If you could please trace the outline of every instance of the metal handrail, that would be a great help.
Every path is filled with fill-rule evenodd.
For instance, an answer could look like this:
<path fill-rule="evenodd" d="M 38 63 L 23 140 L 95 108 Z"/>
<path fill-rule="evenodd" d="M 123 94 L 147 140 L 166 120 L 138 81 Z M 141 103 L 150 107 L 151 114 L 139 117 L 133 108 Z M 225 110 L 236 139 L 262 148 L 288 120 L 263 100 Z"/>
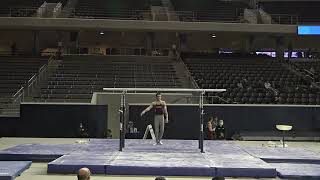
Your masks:
<path fill-rule="evenodd" d="M 21 87 L 19 91 L 12 97 L 13 99 L 13 103 L 16 103 L 18 101 L 19 102 L 23 101 L 24 97 L 24 88 L 26 87 Z"/>
<path fill-rule="evenodd" d="M 231 103 L 234 104 L 239 102 L 235 102 L 226 100 L 219 96 L 207 96 L 205 97 L 213 98 L 217 98 L 225 103 Z M 213 99 L 211 99 L 211 104 L 213 104 Z"/>
<path fill-rule="evenodd" d="M 13 96 L 13 98 L 16 98 L 16 96 L 20 95 L 24 89 L 24 87 L 21 87 Z"/>
<path fill-rule="evenodd" d="M 289 62 L 287 63 L 286 64 L 292 67 L 292 69 L 293 67 L 295 71 L 299 72 L 300 76 L 302 75 L 304 78 L 304 79 L 307 78 L 311 79 L 313 82 L 315 78 L 314 79 L 314 74 L 308 70 L 306 69 L 300 69 L 296 64 Z"/>
<path fill-rule="evenodd" d="M 303 69 L 305 72 L 312 76 L 315 76 L 313 75 L 315 74 L 310 71 L 306 69 Z"/>
<path fill-rule="evenodd" d="M 44 67 L 47 67 L 47 64 L 43 64 L 45 65 L 41 66 L 38 72 L 39 73 L 34 74 L 34 75 L 28 82 L 28 86 L 29 88 L 32 84 L 33 86 L 33 84 L 37 79 L 42 71 L 43 71 Z M 49 58 L 48 62 L 49 64 L 49 60 L 50 60 Z"/>
<path fill-rule="evenodd" d="M 179 59 L 178 60 L 182 62 L 187 74 L 189 79 L 194 86 L 198 89 L 200 89 L 200 88 L 193 77 L 190 71 L 189 70 L 188 66 L 186 64 L 181 57 L 181 55 L 179 55 Z"/>
<path fill-rule="evenodd" d="M 27 95 L 29 95 L 29 87 L 30 87 L 36 84 L 40 81 L 40 77 L 42 74 L 44 70 L 44 69 L 49 65 L 45 64 L 39 69 L 38 73 L 34 74 L 27 82 L 27 84 L 19 89 L 13 96 L 14 102 L 20 101 L 19 102 L 25 101 L 23 100 L 27 90 Z M 50 64 L 53 60 L 54 59 L 53 56 L 51 56 L 48 61 L 48 64 Z M 22 99 L 21 97 L 22 95 Z"/>
<path fill-rule="evenodd" d="M 31 84 L 31 83 L 34 79 L 35 78 L 37 77 L 37 73 L 35 74 L 29 79 L 27 84 Z"/>

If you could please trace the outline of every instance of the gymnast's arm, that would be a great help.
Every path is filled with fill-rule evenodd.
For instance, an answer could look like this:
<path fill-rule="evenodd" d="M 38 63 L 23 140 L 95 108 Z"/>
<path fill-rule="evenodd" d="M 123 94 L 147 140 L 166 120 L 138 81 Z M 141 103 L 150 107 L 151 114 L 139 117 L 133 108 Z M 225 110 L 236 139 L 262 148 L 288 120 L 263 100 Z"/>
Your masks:
<path fill-rule="evenodd" d="M 141 116 L 145 115 L 144 114 L 152 109 L 154 105 L 154 103 L 151 104 L 151 105 L 141 112 Z"/>
<path fill-rule="evenodd" d="M 164 108 L 165 122 L 168 123 L 168 118 L 169 120 L 168 115 L 167 106 L 165 101 L 163 101 Z"/>

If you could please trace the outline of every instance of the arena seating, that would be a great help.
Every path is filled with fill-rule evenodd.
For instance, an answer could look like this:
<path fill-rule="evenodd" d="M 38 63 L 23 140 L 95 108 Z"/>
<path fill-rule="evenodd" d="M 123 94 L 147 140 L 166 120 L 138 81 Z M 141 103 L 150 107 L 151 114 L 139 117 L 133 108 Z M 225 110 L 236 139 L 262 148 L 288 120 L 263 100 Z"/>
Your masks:
<path fill-rule="evenodd" d="M 200 87 L 205 88 L 223 88 L 227 89 L 227 93 L 207 94 L 210 96 L 209 101 L 211 103 L 233 103 L 256 104 L 320 104 L 320 94 L 317 93 L 317 89 L 310 88 L 310 83 L 306 82 L 293 72 L 283 66 L 282 62 L 273 59 L 257 58 L 247 58 L 243 59 L 235 58 L 227 58 L 221 59 L 218 58 L 214 59 L 188 59 L 185 61 L 192 75 Z M 264 83 L 269 83 L 270 87 Z M 213 96 L 218 96 L 219 98 Z"/>
<path fill-rule="evenodd" d="M 162 0 L 150 0 L 152 6 L 162 6 Z"/>
<path fill-rule="evenodd" d="M 320 62 L 318 61 L 302 61 L 298 62 L 293 62 L 293 63 L 296 67 L 300 68 L 301 71 L 307 71 L 311 76 L 314 80 L 315 82 L 319 83 L 320 81 Z"/>
<path fill-rule="evenodd" d="M 180 87 L 180 83 L 175 73 L 174 67 L 171 64 L 159 62 L 150 63 L 127 61 L 126 62 L 102 60 L 75 60 L 67 59 L 69 60 L 64 60 L 53 76 L 50 77 L 47 83 L 41 86 L 41 95 L 36 99 L 43 101 L 55 101 L 90 102 L 93 92 L 99 92 L 105 87 L 137 87 L 135 88 L 144 87 L 168 87 Z"/>
<path fill-rule="evenodd" d="M 16 92 L 27 83 L 30 78 L 37 73 L 40 67 L 46 63 L 46 61 L 44 60 L 39 59 L 35 58 L 20 58 L 4 57 L 0 59 L 0 109 L 10 106 L 10 103 L 12 103 L 13 97 Z"/>
<path fill-rule="evenodd" d="M 64 5 L 66 4 L 67 0 L 2 0 L 1 3 L 0 12 L 0 16 L 22 17 L 27 17 L 34 16 L 36 13 L 38 9 L 44 2 L 51 3 L 56 3 L 60 2 Z"/>
<path fill-rule="evenodd" d="M 243 11 L 248 5 L 244 3 L 240 2 L 224 1 L 213 1 L 207 0 L 203 1 L 185 0 L 173 0 L 172 2 L 174 6 L 176 11 L 191 11 L 194 13 L 192 14 L 188 14 L 185 18 L 184 15 L 182 15 L 186 13 L 180 13 L 180 19 L 184 20 L 188 20 L 189 16 L 194 16 L 195 20 L 200 21 L 210 21 L 233 22 L 239 22 L 240 18 L 239 18 Z"/>
<path fill-rule="evenodd" d="M 3 97 L 10 97 L 14 95 L 22 86 L 26 84 L 29 79 L 35 74 L 37 73 L 40 67 L 46 63 L 46 61 L 44 60 L 39 59 L 35 58 L 1 58 L 0 61 L 0 66 L 5 68 L 0 68 L 0 96 Z"/>
<path fill-rule="evenodd" d="M 139 11 L 144 10 L 149 10 L 150 8 L 149 1 L 147 0 L 134 0 L 136 1 L 128 0 L 124 0 L 120 1 L 116 0 L 93 0 L 89 1 L 85 0 L 79 0 L 77 5 L 76 8 L 75 15 L 79 17 L 92 18 L 102 18 L 123 19 L 137 19 L 141 18 L 141 13 L 140 15 Z"/>
<path fill-rule="evenodd" d="M 320 15 L 319 11 L 320 3 L 319 1 L 289 1 L 291 2 L 283 1 L 273 1 L 269 2 L 260 2 L 259 5 L 260 7 L 270 14 L 294 15 L 298 16 L 298 22 L 301 24 L 316 24 L 320 22 Z M 282 18 L 282 20 L 280 19 L 281 23 L 286 23 L 284 24 L 290 23 L 291 20 L 289 19 Z M 279 19 L 274 16 L 273 20 L 277 22 Z"/>
<path fill-rule="evenodd" d="M 30 8 L 39 7 L 43 4 L 44 0 L 2 0 L 1 3 L 2 7 L 15 7 Z"/>

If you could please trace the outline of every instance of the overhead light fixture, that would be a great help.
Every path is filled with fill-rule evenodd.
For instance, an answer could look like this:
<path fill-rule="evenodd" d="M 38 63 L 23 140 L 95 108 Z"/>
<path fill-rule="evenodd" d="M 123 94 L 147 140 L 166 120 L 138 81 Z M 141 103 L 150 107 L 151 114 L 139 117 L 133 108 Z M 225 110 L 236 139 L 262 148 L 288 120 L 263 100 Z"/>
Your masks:
<path fill-rule="evenodd" d="M 101 30 L 100 35 L 104 35 L 104 32 L 102 31 Z"/>
<path fill-rule="evenodd" d="M 216 38 L 216 35 L 214 34 L 213 33 L 211 37 L 213 38 Z"/>

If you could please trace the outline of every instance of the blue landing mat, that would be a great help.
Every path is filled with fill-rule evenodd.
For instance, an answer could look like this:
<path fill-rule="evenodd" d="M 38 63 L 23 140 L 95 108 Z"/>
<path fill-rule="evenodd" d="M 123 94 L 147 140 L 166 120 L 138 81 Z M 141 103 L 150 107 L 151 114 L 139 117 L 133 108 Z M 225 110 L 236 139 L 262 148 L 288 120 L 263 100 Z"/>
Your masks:
<path fill-rule="evenodd" d="M 291 162 L 293 163 L 320 164 L 320 154 L 315 152 L 310 151 L 300 148 L 286 148 L 260 147 L 247 147 L 242 149 L 255 157 L 260 158 L 265 161 L 272 163 L 273 162 L 277 162 L 281 163 L 282 162 L 286 163 Z"/>
<path fill-rule="evenodd" d="M 48 172 L 61 173 L 73 173 L 81 167 L 87 166 L 92 168 L 95 173 L 103 173 L 117 175 L 152 175 L 175 176 L 214 176 L 222 174 L 226 176 L 257 177 L 276 177 L 276 171 L 261 160 L 251 156 L 236 145 L 235 143 L 224 141 L 214 142 L 216 141 L 206 142 L 208 152 L 204 154 L 200 153 L 197 141 L 179 140 L 164 140 L 164 145 L 158 146 L 153 146 L 151 140 L 127 140 L 125 149 L 121 152 L 116 151 L 104 151 L 103 148 L 108 145 L 109 140 L 96 140 L 89 143 L 92 147 L 91 151 L 85 151 L 86 155 L 82 154 L 81 148 L 48 164 Z M 98 150 L 95 146 L 99 147 Z"/>
<path fill-rule="evenodd" d="M 272 166 L 276 168 L 278 172 L 278 176 L 282 178 L 302 179 L 320 179 L 320 164 L 309 164 L 291 163 L 271 163 Z"/>
<path fill-rule="evenodd" d="M 205 153 L 204 155 L 206 159 L 210 160 L 211 166 L 216 168 L 216 176 L 229 177 L 249 177 L 248 174 L 251 177 L 263 178 L 272 177 L 276 177 L 277 173 L 276 174 L 276 169 L 260 159 L 252 156 L 246 152 L 241 149 L 236 143 L 228 141 L 205 141 Z"/>
<path fill-rule="evenodd" d="M 167 152 L 169 153 L 150 152 L 146 153 L 136 152 L 121 152 L 109 166 L 107 166 L 107 174 L 124 175 L 151 175 L 174 176 L 215 176 L 215 169 L 211 167 L 209 162 L 203 157 L 201 153 L 186 153 L 180 152 L 173 153 Z"/>
<path fill-rule="evenodd" d="M 29 168 L 31 164 L 31 161 L 0 161 L 0 179 L 3 180 L 12 180 L 16 178 L 14 177 L 20 176 L 22 172 Z"/>
<path fill-rule="evenodd" d="M 116 151 L 118 148 L 118 143 L 113 140 L 105 140 L 103 145 L 95 142 L 102 142 L 104 141 L 98 140 L 94 140 L 96 141 L 91 141 L 87 144 L 60 144 L 56 145 L 40 144 L 25 144 L 19 145 L 0 151 L 0 160 L 9 161 L 24 161 L 28 160 L 38 162 L 49 162 L 54 160 L 64 155 L 72 153 L 83 153 L 92 151 L 96 153 L 103 152 Z"/>

